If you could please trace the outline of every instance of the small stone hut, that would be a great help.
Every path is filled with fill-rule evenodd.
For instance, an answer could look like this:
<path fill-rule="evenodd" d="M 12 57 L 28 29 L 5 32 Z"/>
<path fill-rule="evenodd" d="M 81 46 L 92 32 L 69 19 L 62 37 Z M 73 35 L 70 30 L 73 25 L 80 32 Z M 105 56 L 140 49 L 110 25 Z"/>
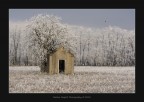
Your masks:
<path fill-rule="evenodd" d="M 47 66 L 48 70 L 47 70 L 49 74 L 60 74 L 58 73 L 70 74 L 74 73 L 74 54 L 71 53 L 70 50 L 64 50 L 66 49 L 62 46 L 61 46 L 58 48 L 50 54 L 48 56 L 48 62 Z"/>

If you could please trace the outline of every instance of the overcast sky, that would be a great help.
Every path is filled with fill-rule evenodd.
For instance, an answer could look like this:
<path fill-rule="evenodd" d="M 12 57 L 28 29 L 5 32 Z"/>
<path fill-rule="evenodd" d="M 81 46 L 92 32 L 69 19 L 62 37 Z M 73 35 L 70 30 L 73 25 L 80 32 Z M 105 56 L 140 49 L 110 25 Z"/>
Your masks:
<path fill-rule="evenodd" d="M 17 21 L 25 21 L 27 19 L 31 18 L 33 16 L 40 14 L 52 14 L 56 16 L 61 17 L 63 22 L 69 24 L 75 25 L 79 25 L 89 27 L 95 27 L 100 28 L 105 27 L 110 25 L 113 26 L 118 26 L 125 29 L 131 30 L 135 29 L 135 9 L 9 9 L 9 20 L 14 22 Z"/>

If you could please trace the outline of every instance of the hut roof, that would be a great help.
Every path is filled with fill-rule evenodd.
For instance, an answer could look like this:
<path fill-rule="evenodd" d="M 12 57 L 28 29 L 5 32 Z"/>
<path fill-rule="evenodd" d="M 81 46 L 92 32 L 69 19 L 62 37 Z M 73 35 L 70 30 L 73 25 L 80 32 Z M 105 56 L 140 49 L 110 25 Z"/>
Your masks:
<path fill-rule="evenodd" d="M 64 48 L 65 51 L 70 53 L 71 55 L 75 56 L 75 54 L 73 50 L 69 48 L 65 47 L 67 46 L 61 45 L 57 45 L 59 46 L 56 46 L 54 50 L 49 54 L 51 54 L 55 53 L 58 49 L 63 48 Z"/>

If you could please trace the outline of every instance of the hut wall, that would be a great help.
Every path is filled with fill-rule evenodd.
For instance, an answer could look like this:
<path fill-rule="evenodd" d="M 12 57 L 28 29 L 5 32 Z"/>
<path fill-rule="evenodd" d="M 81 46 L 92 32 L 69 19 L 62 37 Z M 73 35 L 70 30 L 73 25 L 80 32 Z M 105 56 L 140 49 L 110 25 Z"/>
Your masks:
<path fill-rule="evenodd" d="M 74 58 L 71 53 L 65 51 L 63 47 L 61 48 L 60 48 L 54 53 L 49 56 L 49 60 L 48 64 L 49 62 L 48 69 L 49 67 L 48 73 L 51 74 L 59 74 L 59 60 L 64 60 L 65 61 L 64 74 L 72 74 L 74 71 Z"/>

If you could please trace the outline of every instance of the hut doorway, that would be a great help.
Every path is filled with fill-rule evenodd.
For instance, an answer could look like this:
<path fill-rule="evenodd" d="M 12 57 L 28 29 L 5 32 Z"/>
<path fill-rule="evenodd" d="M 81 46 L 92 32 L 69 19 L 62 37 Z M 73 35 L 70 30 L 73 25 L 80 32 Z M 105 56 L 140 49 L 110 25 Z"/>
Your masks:
<path fill-rule="evenodd" d="M 65 61 L 63 60 L 59 60 L 59 73 L 64 73 L 65 65 Z"/>

